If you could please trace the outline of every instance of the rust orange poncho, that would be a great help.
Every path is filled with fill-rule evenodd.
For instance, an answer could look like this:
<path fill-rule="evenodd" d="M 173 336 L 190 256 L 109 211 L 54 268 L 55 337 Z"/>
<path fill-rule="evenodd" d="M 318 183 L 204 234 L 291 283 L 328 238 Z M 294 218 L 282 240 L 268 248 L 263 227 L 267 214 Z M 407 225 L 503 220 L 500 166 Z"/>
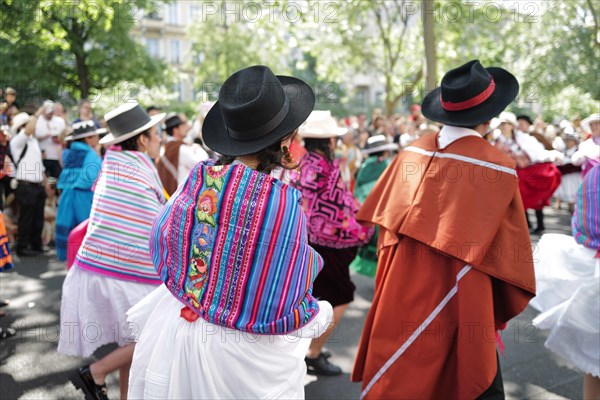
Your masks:
<path fill-rule="evenodd" d="M 354 381 L 363 381 L 362 397 L 371 399 L 476 398 L 489 387 L 497 371 L 495 331 L 523 310 L 536 292 L 530 241 L 513 161 L 479 137 L 464 137 L 438 151 L 437 136 L 433 134 L 421 138 L 399 154 L 377 183 L 357 216 L 360 221 L 373 223 L 382 227 L 377 251 L 379 257 L 374 300 L 365 324 L 352 377 Z"/>

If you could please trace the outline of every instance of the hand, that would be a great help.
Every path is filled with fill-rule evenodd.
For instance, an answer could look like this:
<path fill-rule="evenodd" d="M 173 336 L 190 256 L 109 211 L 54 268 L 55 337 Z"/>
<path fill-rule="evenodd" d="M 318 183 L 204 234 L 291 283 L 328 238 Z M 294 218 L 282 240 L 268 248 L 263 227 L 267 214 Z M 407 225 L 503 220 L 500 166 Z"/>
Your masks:
<path fill-rule="evenodd" d="M 37 110 L 34 115 L 35 118 L 39 117 L 44 114 L 45 110 L 44 106 L 42 104 Z"/>

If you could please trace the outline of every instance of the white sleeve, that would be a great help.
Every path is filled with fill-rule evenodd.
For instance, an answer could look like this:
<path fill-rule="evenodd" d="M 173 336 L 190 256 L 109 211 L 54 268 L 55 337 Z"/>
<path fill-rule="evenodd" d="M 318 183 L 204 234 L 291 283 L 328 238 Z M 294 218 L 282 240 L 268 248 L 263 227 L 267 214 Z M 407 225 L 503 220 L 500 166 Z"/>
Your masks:
<path fill-rule="evenodd" d="M 178 181 L 181 182 L 181 179 L 185 179 L 191 170 L 200 162 L 205 160 L 209 158 L 207 153 L 198 145 L 186 145 L 184 144 L 179 147 L 178 176 Z"/>
<path fill-rule="evenodd" d="M 46 121 L 44 117 L 39 117 L 36 122 L 35 133 L 35 137 L 39 139 L 41 137 L 45 136 L 49 133 L 47 127 L 47 119 Z"/>
<path fill-rule="evenodd" d="M 24 148 L 26 144 L 28 139 L 28 134 L 27 136 L 23 130 L 16 135 L 16 136 L 11 139 L 9 143 L 12 156 L 15 157 L 19 157 Z"/>
<path fill-rule="evenodd" d="M 589 139 L 580 144 L 579 148 L 571 157 L 571 163 L 574 165 L 579 166 L 583 164 L 587 159 L 598 160 L 600 159 L 600 146 L 594 143 L 592 139 Z"/>

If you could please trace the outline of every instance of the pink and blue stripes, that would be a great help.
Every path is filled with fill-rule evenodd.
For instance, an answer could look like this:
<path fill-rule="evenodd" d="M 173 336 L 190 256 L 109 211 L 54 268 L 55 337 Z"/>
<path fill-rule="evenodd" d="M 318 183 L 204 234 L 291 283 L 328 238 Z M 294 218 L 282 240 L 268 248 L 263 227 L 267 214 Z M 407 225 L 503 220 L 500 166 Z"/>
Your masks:
<path fill-rule="evenodd" d="M 205 222 L 197 218 L 199 198 L 210 187 L 208 173 L 215 174 L 216 168 L 210 160 L 199 164 L 190 174 L 186 183 L 180 187 L 154 221 L 150 244 L 150 249 L 157 271 L 173 295 L 209 322 L 234 329 L 260 334 L 285 334 L 296 330 L 307 324 L 319 311 L 317 301 L 312 295 L 312 284 L 323 265 L 322 258 L 308 245 L 305 215 L 300 207 L 300 192 L 267 175 L 240 164 L 225 166 L 219 170 L 222 177 L 222 189 L 217 191 L 218 195 L 213 241 L 206 246 L 210 251 L 207 283 L 196 306 L 185 286 L 192 270 L 191 263 L 194 232 L 205 229 Z"/>
<path fill-rule="evenodd" d="M 117 151 L 109 150 L 106 154 L 98 181 L 95 187 L 91 214 L 85 238 L 77 254 L 74 264 L 79 268 L 114 278 L 152 284 L 160 284 L 161 280 L 157 275 L 150 257 L 148 242 L 154 217 L 165 202 L 162 185 L 152 161 L 146 154 L 132 151 Z"/>
<path fill-rule="evenodd" d="M 600 177 L 600 165 L 597 165 L 586 174 L 580 187 L 577 193 L 577 198 L 575 210 L 572 220 L 572 229 L 573 235 L 577 243 L 589 248 L 600 251 L 600 195 L 599 191 Z"/>

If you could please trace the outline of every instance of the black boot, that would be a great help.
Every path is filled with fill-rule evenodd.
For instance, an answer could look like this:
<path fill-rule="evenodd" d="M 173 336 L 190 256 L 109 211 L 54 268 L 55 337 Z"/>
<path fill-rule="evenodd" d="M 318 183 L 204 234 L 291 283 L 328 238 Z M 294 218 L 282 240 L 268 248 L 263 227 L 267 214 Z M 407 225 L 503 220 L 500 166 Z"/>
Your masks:
<path fill-rule="evenodd" d="M 531 230 L 532 227 L 530 222 L 527 210 L 525 210 L 525 215 L 528 228 L 529 229 Z"/>
<path fill-rule="evenodd" d="M 544 217 L 543 210 L 539 209 L 541 210 L 535 210 L 535 213 L 537 222 L 537 226 L 535 230 L 531 233 L 537 234 L 541 234 L 545 229 L 544 222 Z"/>

